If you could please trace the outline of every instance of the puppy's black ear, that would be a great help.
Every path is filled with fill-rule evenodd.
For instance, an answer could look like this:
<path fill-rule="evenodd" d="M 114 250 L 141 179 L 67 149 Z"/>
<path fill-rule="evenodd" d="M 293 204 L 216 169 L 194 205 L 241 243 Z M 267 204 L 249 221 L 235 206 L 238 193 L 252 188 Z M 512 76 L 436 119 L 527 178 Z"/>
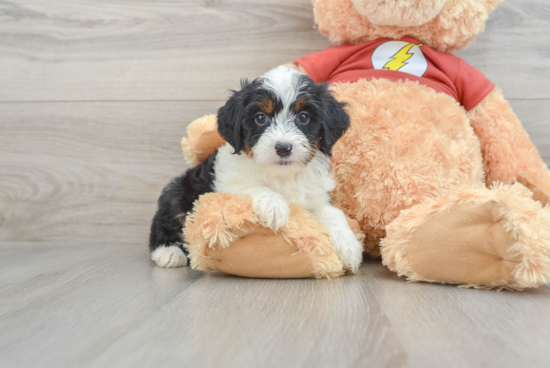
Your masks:
<path fill-rule="evenodd" d="M 232 95 L 223 107 L 219 109 L 217 114 L 218 130 L 219 134 L 235 149 L 234 154 L 240 154 L 243 147 L 242 127 L 242 123 L 245 105 L 245 90 L 249 83 L 247 80 L 241 80 L 241 91 L 231 91 Z"/>
<path fill-rule="evenodd" d="M 349 127 L 350 123 L 350 118 L 345 109 L 347 104 L 336 100 L 331 91 L 328 90 L 328 85 L 324 85 L 320 95 L 321 102 L 324 112 L 324 116 L 321 140 L 320 141 L 320 151 L 330 156 L 334 145 L 345 133 Z"/>

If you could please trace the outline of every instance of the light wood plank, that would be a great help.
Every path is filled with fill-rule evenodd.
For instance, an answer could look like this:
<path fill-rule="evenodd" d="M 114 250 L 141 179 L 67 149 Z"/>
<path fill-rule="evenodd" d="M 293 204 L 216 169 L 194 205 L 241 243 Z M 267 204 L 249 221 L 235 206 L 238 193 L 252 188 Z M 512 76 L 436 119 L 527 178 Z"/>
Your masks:
<path fill-rule="evenodd" d="M 21 241 L 98 242 L 130 242 L 144 244 L 148 235 L 150 221 L 155 211 L 155 202 L 163 186 L 173 177 L 184 171 L 186 167 L 179 145 L 180 138 L 185 134 L 188 122 L 207 113 L 215 112 L 224 101 L 206 102 L 49 103 L 28 103 L 0 104 L 0 197 L 0 240 Z M 550 163 L 550 126 L 546 123 L 550 113 L 550 103 L 546 101 L 514 100 L 512 104 L 547 163 Z"/>
<path fill-rule="evenodd" d="M 223 100 L 227 88 L 236 88 L 242 77 L 255 77 L 277 65 L 293 60 L 303 54 L 322 50 L 329 44 L 313 27 L 311 0 L 234 1 L 228 2 L 191 0 L 131 1 L 59 0 L 52 7 L 41 0 L 3 2 L 5 21 L 0 23 L 0 86 L 0 101 L 87 100 Z"/>
<path fill-rule="evenodd" d="M 543 0 L 506 0 L 491 16 L 487 23 L 485 33 L 478 36 L 476 42 L 466 49 L 455 54 L 481 71 L 500 88 L 502 88 L 507 98 L 524 99 L 550 98 L 550 89 L 547 81 L 550 80 L 550 71 L 541 60 L 546 60 L 548 56 L 546 44 L 550 41 L 550 2 Z"/>
<path fill-rule="evenodd" d="M 511 100 L 510 103 L 514 111 L 524 126 L 532 141 L 538 149 L 541 156 L 547 165 L 550 165 L 550 114 L 550 101 L 544 100 Z"/>
<path fill-rule="evenodd" d="M 207 113 L 215 112 L 222 102 L 197 102 L 133 103 L 86 103 L 0 104 L 0 111 L 0 178 L 0 239 L 34 241 L 73 241 L 136 242 L 145 243 L 149 226 L 156 207 L 155 202 L 163 186 L 173 177 L 187 169 L 179 143 L 190 121 Z"/>
<path fill-rule="evenodd" d="M 165 0 L 156 1 L 112 0 L 59 0 L 52 4 L 39 0 L 11 0 L 0 2 L 0 87 L 0 101 L 151 100 L 221 100 L 227 88 L 236 88 L 241 77 L 254 78 L 273 67 L 327 47 L 329 43 L 314 27 L 311 0 L 268 0 L 259 2 L 235 1 Z M 550 71 L 545 65 L 550 29 L 550 4 L 545 0 L 509 0 L 489 19 L 486 34 L 480 35 L 475 45 L 457 54 L 479 69 L 504 90 L 508 98 L 550 98 Z"/>
<path fill-rule="evenodd" d="M 550 359 L 550 286 L 521 293 L 467 290 L 449 286 L 405 283 L 375 260 L 362 265 L 359 275 L 330 280 L 267 280 L 238 278 L 216 273 L 203 273 L 188 269 L 161 269 L 153 266 L 144 247 L 104 244 L 5 244 L 0 244 L 0 357 L 1 367 L 148 367 L 152 366 L 227 367 L 364 367 L 368 366 L 409 367 L 544 367 Z"/>

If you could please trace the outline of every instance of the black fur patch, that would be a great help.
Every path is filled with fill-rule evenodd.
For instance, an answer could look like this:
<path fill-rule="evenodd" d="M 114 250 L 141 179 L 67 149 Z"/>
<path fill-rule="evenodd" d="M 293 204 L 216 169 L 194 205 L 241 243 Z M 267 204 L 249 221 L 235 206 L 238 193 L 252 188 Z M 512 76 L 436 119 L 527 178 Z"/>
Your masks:
<path fill-rule="evenodd" d="M 225 105 L 218 110 L 218 130 L 220 134 L 234 149 L 234 154 L 240 154 L 244 147 L 252 148 L 258 141 L 263 133 L 271 123 L 275 116 L 284 108 L 280 98 L 270 90 L 263 88 L 260 78 L 250 82 L 244 79 L 241 83 L 241 91 L 232 91 L 232 95 Z M 298 84 L 300 89 L 295 102 L 290 106 L 286 107 L 296 116 L 302 111 L 308 112 L 311 118 L 310 123 L 304 124 L 296 123 L 297 127 L 303 132 L 313 146 L 318 145 L 320 151 L 328 155 L 331 155 L 332 148 L 338 139 L 343 136 L 350 124 L 350 119 L 345 110 L 346 104 L 337 101 L 328 87 L 328 83 L 316 84 L 308 75 L 301 75 Z M 254 121 L 257 114 L 263 112 L 262 107 L 266 100 L 273 102 L 273 108 L 271 113 L 267 114 L 268 120 L 265 125 L 259 125 Z M 300 108 L 296 110 L 297 103 Z"/>
<path fill-rule="evenodd" d="M 152 221 L 149 246 L 151 252 L 162 245 L 172 245 L 176 243 L 181 243 L 184 241 L 182 231 L 187 214 L 192 211 L 194 202 L 203 194 L 215 191 L 213 186 L 215 165 L 217 151 L 200 164 L 188 170 L 182 175 L 174 179 L 168 184 L 164 188 L 158 202 L 158 210 Z M 183 248 L 182 248 L 185 254 L 189 253 Z"/>
<path fill-rule="evenodd" d="M 257 113 L 263 112 L 262 105 L 265 100 L 273 101 L 273 108 L 271 113 L 267 114 L 270 119 L 282 108 L 282 104 L 272 92 L 261 88 L 261 84 L 258 79 L 251 82 L 244 80 L 241 83 L 241 91 L 232 91 L 232 95 L 225 105 L 218 110 L 217 121 L 218 119 L 218 130 L 220 134 L 234 149 L 236 153 L 240 153 L 245 146 L 252 147 L 256 144 L 262 134 L 269 125 L 269 121 L 264 125 L 257 125 L 254 120 Z"/>
<path fill-rule="evenodd" d="M 309 76 L 304 75 L 302 77 L 302 87 L 296 101 L 302 105 L 301 111 L 308 112 L 311 118 L 310 122 L 304 125 L 296 123 L 297 127 L 301 130 L 308 139 L 312 145 L 319 144 L 319 150 L 323 153 L 330 156 L 334 145 L 345 133 L 349 127 L 350 123 L 350 118 L 345 109 L 347 104 L 337 101 L 332 92 L 328 89 L 329 83 L 316 84 Z"/>

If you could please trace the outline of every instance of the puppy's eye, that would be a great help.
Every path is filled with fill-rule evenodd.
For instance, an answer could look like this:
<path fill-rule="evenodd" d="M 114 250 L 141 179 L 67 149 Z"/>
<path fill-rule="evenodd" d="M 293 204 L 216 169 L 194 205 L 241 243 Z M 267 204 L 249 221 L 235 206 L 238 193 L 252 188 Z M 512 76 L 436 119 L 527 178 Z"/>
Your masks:
<path fill-rule="evenodd" d="M 310 117 L 308 113 L 303 111 L 298 114 L 297 119 L 298 123 L 302 124 L 306 124 L 310 121 Z"/>
<path fill-rule="evenodd" d="M 266 115 L 262 113 L 258 113 L 255 117 L 255 122 L 259 125 L 263 125 L 267 123 L 268 121 L 268 119 Z"/>

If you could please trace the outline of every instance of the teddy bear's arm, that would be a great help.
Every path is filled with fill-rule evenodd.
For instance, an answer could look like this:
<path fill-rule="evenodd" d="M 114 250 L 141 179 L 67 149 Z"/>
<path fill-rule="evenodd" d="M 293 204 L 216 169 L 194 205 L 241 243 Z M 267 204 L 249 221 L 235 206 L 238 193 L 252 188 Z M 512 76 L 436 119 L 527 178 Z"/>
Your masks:
<path fill-rule="evenodd" d="M 219 134 L 217 130 L 217 118 L 215 114 L 210 114 L 197 119 L 190 123 L 187 129 L 187 137 L 182 138 L 181 144 L 185 159 L 191 165 L 197 165 L 206 159 L 211 154 L 225 143 L 224 139 Z M 292 62 L 285 65 L 307 75 L 306 70 L 300 65 Z"/>
<path fill-rule="evenodd" d="M 498 182 L 512 184 L 519 181 L 535 193 L 535 198 L 542 202 L 548 202 L 548 195 L 550 195 L 550 174 L 546 165 L 541 158 L 537 149 L 534 145 L 517 117 L 512 110 L 510 104 L 505 99 L 500 90 L 494 90 L 474 109 L 468 113 L 473 128 L 480 141 L 486 176 L 486 182 L 488 186 Z"/>

